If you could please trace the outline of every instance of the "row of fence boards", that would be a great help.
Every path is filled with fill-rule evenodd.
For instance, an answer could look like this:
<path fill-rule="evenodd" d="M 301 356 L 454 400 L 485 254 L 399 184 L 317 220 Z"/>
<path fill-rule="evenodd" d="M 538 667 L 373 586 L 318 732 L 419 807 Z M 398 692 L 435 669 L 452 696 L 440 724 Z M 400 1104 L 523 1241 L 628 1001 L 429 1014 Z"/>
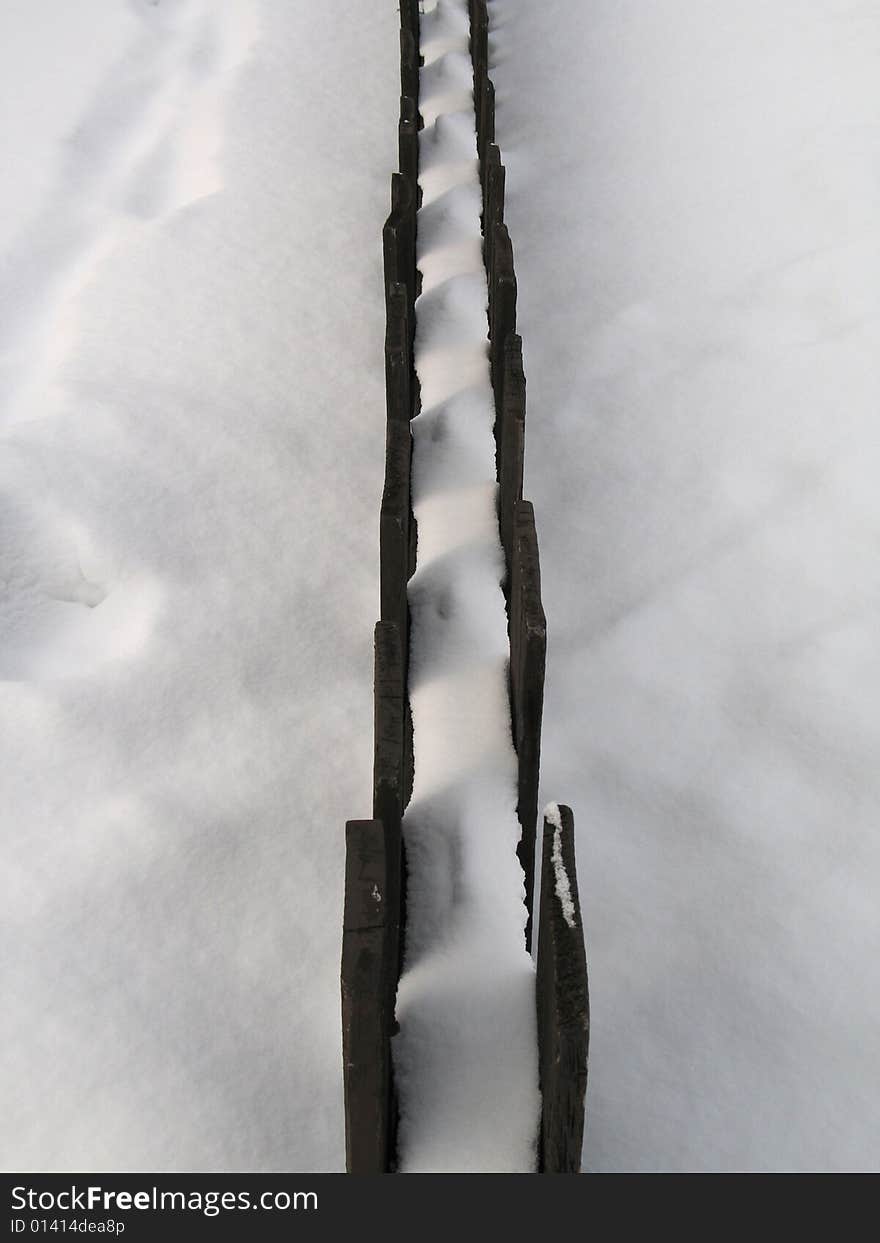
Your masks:
<path fill-rule="evenodd" d="M 353 1173 L 381 1173 L 395 1170 L 397 1113 L 392 1050 L 397 986 L 404 957 L 406 876 L 402 821 L 413 787 L 413 745 L 408 696 L 409 610 L 406 587 L 414 570 L 417 537 L 411 497 L 412 419 L 418 413 L 419 396 L 413 356 L 419 277 L 416 262 L 419 140 L 419 14 L 417 0 L 400 0 L 401 93 L 399 127 L 399 170 L 392 178 L 391 211 L 383 230 L 386 318 L 386 474 L 380 514 L 380 620 L 375 629 L 373 819 L 347 822 L 342 968 L 343 1047 L 347 1169 Z M 530 946 L 534 908 L 538 793 L 546 640 L 534 509 L 522 496 L 527 396 L 521 342 L 516 330 L 517 289 L 512 242 L 504 221 L 505 170 L 495 138 L 495 93 L 489 74 L 489 19 L 485 0 L 469 0 L 485 259 L 489 294 L 488 349 L 495 402 L 499 532 L 507 569 L 504 587 L 509 617 L 511 726 L 518 767 L 519 858 L 523 866 Z M 538 905 L 536 997 L 542 1113 L 536 1147 L 539 1172 L 578 1172 L 581 1161 L 589 1027 L 586 963 L 574 857 L 574 825 L 571 810 L 550 808 L 544 818 L 540 901 Z"/>

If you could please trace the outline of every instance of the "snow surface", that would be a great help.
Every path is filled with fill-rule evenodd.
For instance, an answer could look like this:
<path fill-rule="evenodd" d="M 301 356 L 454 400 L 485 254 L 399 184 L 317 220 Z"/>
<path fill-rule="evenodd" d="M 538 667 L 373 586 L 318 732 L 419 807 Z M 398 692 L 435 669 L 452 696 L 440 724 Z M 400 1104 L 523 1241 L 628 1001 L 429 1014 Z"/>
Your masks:
<path fill-rule="evenodd" d="M 504 563 L 496 514 L 494 408 L 487 353 L 487 283 L 481 255 L 480 196 L 466 0 L 446 0 L 422 17 L 421 47 L 425 62 L 421 83 L 420 181 L 424 200 L 419 214 L 418 261 L 424 281 L 417 307 L 416 365 L 421 385 L 422 412 L 414 422 L 413 503 L 418 526 L 418 566 L 409 590 L 412 617 L 410 685 L 415 751 L 414 795 L 404 820 L 408 870 L 405 970 L 400 983 L 395 1061 L 400 1097 L 399 1161 L 402 1172 L 512 1172 L 534 1170 L 539 1113 L 534 970 L 523 941 L 526 916 L 522 870 L 517 857 L 516 762 L 511 737 L 507 683 L 508 639 L 503 592 Z"/>
<path fill-rule="evenodd" d="M 345 818 L 366 815 L 370 803 L 372 623 L 378 614 L 377 530 L 384 455 L 381 234 L 396 155 L 399 19 L 394 7 L 340 0 L 331 8 L 276 0 L 7 0 L 0 9 L 0 137 L 8 157 L 0 220 L 0 738 L 2 742 L 2 1167 L 23 1170 L 327 1170 L 344 1165 L 339 982 Z"/>
<path fill-rule="evenodd" d="M 880 424 L 878 420 L 880 181 L 880 12 L 875 4 L 839 0 L 597 0 L 589 4 L 493 0 L 491 50 L 528 381 L 526 493 L 535 503 L 549 635 L 542 761 L 544 794 L 572 805 L 590 974 L 592 1020 L 585 1161 L 587 1169 L 876 1169 L 880 1163 L 880 833 L 880 708 Z"/>
<path fill-rule="evenodd" d="M 8 171 L 0 198 L 0 731 L 2 743 L 2 1167 L 7 1169 L 334 1169 L 343 1165 L 338 978 L 345 819 L 369 810 L 371 625 L 378 612 L 377 518 L 383 467 L 381 229 L 396 152 L 398 16 L 393 5 L 305 5 L 276 0 L 6 0 L 0 9 L 0 133 Z M 573 805 L 593 997 L 585 1164 L 592 1169 L 875 1168 L 880 1164 L 878 881 L 878 455 L 878 11 L 860 0 L 596 0 L 588 5 L 492 0 L 492 50 L 529 388 L 526 492 L 536 504 L 550 645 L 543 750 L 544 793 Z M 474 896 L 504 834 L 513 839 L 511 758 L 494 732 L 501 642 L 486 574 L 491 548 L 479 425 L 486 417 L 485 360 L 443 324 L 449 308 L 477 317 L 470 124 L 446 115 L 425 182 L 422 267 L 437 340 L 419 362 L 424 393 L 449 381 L 483 392 L 450 404 L 446 445 L 474 451 L 474 464 L 432 444 L 430 482 L 416 474 L 425 539 L 413 598 L 441 639 L 436 697 L 425 678 L 417 707 L 438 721 L 459 633 L 481 630 L 479 663 L 458 675 L 492 729 L 456 720 L 474 752 L 446 777 L 422 763 L 423 810 L 445 805 L 444 778 L 463 793 L 454 821 L 488 825 L 463 846 L 444 814 L 435 846 L 451 853 L 412 933 L 407 1032 L 457 1016 L 471 1034 L 509 1007 L 491 1047 L 523 1040 L 528 972 L 509 940 L 519 877 L 502 869 L 492 910 Z M 435 1133 L 408 1131 L 409 1163 L 429 1165 L 456 1109 L 496 1100 L 500 1069 L 423 1083 Z M 466 108 L 458 4 L 425 69 L 427 119 Z M 495 975 L 442 970 L 479 921 L 492 922 L 511 948 Z M 442 538 L 465 572 L 440 617 L 445 576 Z M 443 536 L 443 493 L 459 489 L 456 524 Z M 520 1100 L 509 1148 L 525 1163 Z M 444 271 L 472 276 L 443 294 Z"/>

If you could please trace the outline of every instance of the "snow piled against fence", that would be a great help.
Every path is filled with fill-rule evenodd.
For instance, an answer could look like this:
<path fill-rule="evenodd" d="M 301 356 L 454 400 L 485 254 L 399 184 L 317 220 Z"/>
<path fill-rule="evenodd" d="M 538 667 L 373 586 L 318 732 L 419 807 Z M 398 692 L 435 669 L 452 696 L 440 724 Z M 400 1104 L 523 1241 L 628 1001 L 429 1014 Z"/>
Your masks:
<path fill-rule="evenodd" d="M 0 133 L 9 156 L 0 204 L 0 738 L 2 742 L 2 1164 L 5 1169 L 339 1169 L 344 1161 L 339 992 L 345 818 L 370 812 L 372 623 L 378 612 L 377 526 L 384 454 L 383 319 L 380 233 L 396 158 L 398 16 L 394 6 L 308 5 L 269 0 L 7 0 L 0 13 Z"/>
<path fill-rule="evenodd" d="M 493 0 L 491 48 L 528 385 L 526 495 L 535 501 L 549 642 L 543 745 L 543 795 L 572 804 L 590 973 L 592 1024 L 584 1165 L 590 1169 L 875 1169 L 880 1161 L 880 917 L 880 767 L 880 501 L 880 346 L 879 15 L 875 5 L 844 0 L 601 0 L 588 4 Z"/>
<path fill-rule="evenodd" d="M 534 970 L 525 946 L 526 911 L 522 868 L 518 859 L 517 772 L 510 727 L 507 621 L 502 587 L 504 564 L 496 512 L 494 409 L 487 346 L 487 284 L 481 245 L 481 204 L 466 3 L 450 0 L 422 16 L 421 110 L 426 123 L 420 137 L 420 182 L 424 198 L 418 218 L 418 264 L 424 280 L 416 306 L 415 366 L 420 380 L 421 412 L 413 422 L 413 507 L 418 526 L 418 565 L 409 587 L 411 626 L 409 691 L 413 717 L 415 770 L 413 797 L 403 821 L 407 863 L 406 958 L 398 999 L 399 1034 L 392 1043 L 400 1101 L 399 1164 L 402 1172 L 533 1172 L 540 1112 Z"/>

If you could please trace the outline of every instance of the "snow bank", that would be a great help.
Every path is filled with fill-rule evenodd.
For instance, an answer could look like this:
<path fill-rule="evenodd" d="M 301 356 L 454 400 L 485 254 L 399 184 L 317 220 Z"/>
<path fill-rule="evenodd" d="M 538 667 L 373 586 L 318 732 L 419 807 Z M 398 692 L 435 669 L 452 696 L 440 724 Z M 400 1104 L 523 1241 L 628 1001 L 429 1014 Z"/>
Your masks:
<path fill-rule="evenodd" d="M 880 612 L 877 399 L 880 350 L 880 187 L 876 175 L 880 17 L 873 6 L 842 1 L 600 0 L 589 5 L 493 0 L 491 45 L 499 140 L 507 167 L 507 216 L 515 244 L 529 400 L 525 478 L 541 530 L 542 586 L 550 633 L 542 752 L 544 791 L 573 805 L 591 988 L 592 1031 L 585 1160 L 591 1169 L 872 1169 L 880 1162 L 877 1049 L 880 1044 L 878 688 Z"/>
<path fill-rule="evenodd" d="M 18 1169 L 339 1169 L 344 1161 L 338 976 L 346 820 L 370 799 L 371 621 L 378 613 L 377 525 L 383 463 L 381 222 L 386 215 L 398 84 L 397 14 L 344 0 L 331 11 L 274 0 L 85 0 L 74 7 L 10 1 L 0 14 L 0 80 L 26 103 L 3 111 L 4 135 L 23 174 L 4 185 L 0 422 L 0 733 L 2 745 L 3 1124 L 1 1165 Z"/>

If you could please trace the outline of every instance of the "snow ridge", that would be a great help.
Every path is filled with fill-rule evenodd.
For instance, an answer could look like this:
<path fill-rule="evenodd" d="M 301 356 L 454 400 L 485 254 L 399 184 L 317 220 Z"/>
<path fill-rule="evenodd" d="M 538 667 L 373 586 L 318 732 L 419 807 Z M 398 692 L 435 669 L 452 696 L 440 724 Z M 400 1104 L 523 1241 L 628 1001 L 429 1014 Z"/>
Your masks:
<path fill-rule="evenodd" d="M 420 106 L 426 125 L 420 136 L 420 183 L 423 194 L 418 233 L 418 263 L 424 280 L 416 312 L 415 362 L 420 382 L 422 411 L 413 422 L 413 510 L 418 523 L 418 566 L 408 588 L 412 621 L 409 682 L 415 744 L 415 782 L 404 825 L 408 867 L 406 961 L 398 992 L 395 1070 L 400 1095 L 399 1168 L 403 1171 L 533 1171 L 539 1111 L 533 964 L 524 946 L 524 877 L 517 857 L 516 760 L 511 738 L 507 683 L 508 637 L 503 591 L 504 564 L 496 513 L 494 410 L 487 351 L 487 282 L 482 258 L 481 203 L 468 43 L 467 3 L 444 0 L 421 18 L 422 69 Z"/>
<path fill-rule="evenodd" d="M 554 828 L 553 849 L 551 857 L 554 869 L 555 893 L 560 903 L 566 924 L 571 928 L 576 927 L 576 914 L 568 875 L 566 870 L 562 852 L 562 821 L 558 803 L 551 803 L 545 808 L 544 817 Z"/>

